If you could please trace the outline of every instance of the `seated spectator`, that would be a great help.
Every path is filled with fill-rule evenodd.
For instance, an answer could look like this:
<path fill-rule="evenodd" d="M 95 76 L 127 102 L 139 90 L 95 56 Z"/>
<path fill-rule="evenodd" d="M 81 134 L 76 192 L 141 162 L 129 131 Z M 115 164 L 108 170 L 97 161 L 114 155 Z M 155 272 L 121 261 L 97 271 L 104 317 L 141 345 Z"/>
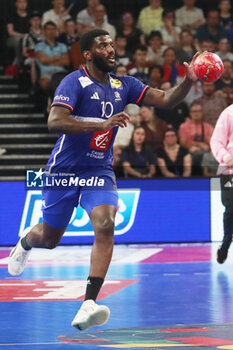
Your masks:
<path fill-rule="evenodd" d="M 176 50 L 176 54 L 178 62 L 181 64 L 182 64 L 185 62 L 191 62 L 192 58 L 196 52 L 196 49 L 194 45 L 194 38 L 190 32 L 188 31 L 182 31 L 180 35 L 181 40 L 179 45 Z"/>
<path fill-rule="evenodd" d="M 156 171 L 156 166 L 155 168 L 156 161 L 155 157 L 151 149 L 147 148 L 145 142 L 145 131 L 142 127 L 138 126 L 134 130 L 131 141 L 129 146 L 123 150 L 121 160 L 124 171 L 126 177 L 143 178 L 151 178 L 155 175 Z"/>
<path fill-rule="evenodd" d="M 51 85 L 51 79 L 55 73 L 63 73 L 64 76 L 67 72 L 66 68 L 70 63 L 68 52 L 68 48 L 62 43 L 57 42 L 57 26 L 52 22 L 47 22 L 43 27 L 45 39 L 36 45 L 35 48 L 37 62 L 40 72 L 40 86 L 45 92 L 49 92 Z"/>
<path fill-rule="evenodd" d="M 213 40 L 207 39 L 199 43 L 196 40 L 195 45 L 195 46 L 197 50 L 198 51 L 202 52 L 206 51 L 215 53 L 214 52 L 216 51 L 216 45 Z"/>
<path fill-rule="evenodd" d="M 60 34 L 64 32 L 64 24 L 66 20 L 71 18 L 71 17 L 68 13 L 68 12 L 65 8 L 65 0 L 52 0 L 53 9 L 50 10 L 45 12 L 44 13 L 42 17 L 42 26 L 46 25 L 44 24 L 50 21 L 56 24 L 58 30 Z"/>
<path fill-rule="evenodd" d="M 118 35 L 123 36 L 127 39 L 126 51 L 130 53 L 131 57 L 135 51 L 136 48 L 141 45 L 145 43 L 144 36 L 141 30 L 137 28 L 136 27 L 135 19 L 134 18 L 131 12 L 126 12 L 122 14 L 119 27 L 117 30 Z"/>
<path fill-rule="evenodd" d="M 218 7 L 219 7 L 220 13 L 220 25 L 226 29 L 227 31 L 233 25 L 233 21 L 231 11 L 231 1 L 229 0 L 220 0 Z"/>
<path fill-rule="evenodd" d="M 115 55 L 116 65 L 120 65 L 121 64 L 125 66 L 128 66 L 130 63 L 131 62 L 130 57 L 130 53 L 126 51 L 127 39 L 123 36 L 118 34 L 116 37 L 114 44 L 115 48 Z"/>
<path fill-rule="evenodd" d="M 193 167 L 196 167 L 195 171 L 199 172 L 203 156 L 205 152 L 210 152 L 210 139 L 213 132 L 213 128 L 210 124 L 203 121 L 203 110 L 201 105 L 196 102 L 194 102 L 190 109 L 190 118 L 185 121 L 185 122 L 181 124 L 178 133 L 181 146 L 185 147 L 189 152 L 192 156 L 192 163 Z M 202 175 L 196 173 L 194 175 Z"/>
<path fill-rule="evenodd" d="M 229 40 L 227 38 L 223 38 L 219 40 L 218 45 L 218 49 L 215 53 L 220 56 L 223 61 L 228 60 L 233 61 L 233 53 L 231 52 L 231 48 Z"/>
<path fill-rule="evenodd" d="M 149 68 L 149 78 L 148 83 L 150 87 L 155 88 L 160 88 L 163 81 L 164 72 L 162 67 L 159 65 L 155 65 L 157 64 L 153 65 Z"/>
<path fill-rule="evenodd" d="M 147 51 L 147 47 L 142 45 L 135 50 L 133 57 L 133 63 L 128 66 L 128 74 L 140 80 L 145 83 L 147 83 L 149 75 L 149 65 L 146 60 Z"/>
<path fill-rule="evenodd" d="M 161 0 L 149 0 L 149 6 L 144 8 L 140 11 L 138 19 L 137 26 L 146 36 L 150 35 L 151 31 L 154 30 L 155 27 L 163 25 L 162 20 L 162 12 L 163 10 L 161 6 Z"/>
<path fill-rule="evenodd" d="M 221 113 L 227 106 L 227 104 L 225 98 L 216 93 L 215 84 L 213 83 L 203 82 L 202 85 L 203 96 L 200 98 L 194 101 L 196 103 L 202 106 L 203 112 L 203 120 L 208 123 L 212 125 L 212 127 L 214 127 L 218 118 Z"/>
<path fill-rule="evenodd" d="M 119 145 L 116 145 L 113 149 L 113 168 L 116 178 L 120 178 L 124 177 L 124 175 L 123 168 L 121 163 L 122 149 Z"/>
<path fill-rule="evenodd" d="M 78 13 L 76 19 L 77 29 L 79 37 L 80 36 L 85 33 L 82 32 L 82 27 L 88 25 L 94 26 L 95 17 L 94 16 L 96 6 L 100 4 L 100 1 L 98 0 L 87 0 L 87 8 L 84 9 L 79 12 Z M 108 19 L 106 14 L 105 17 L 105 21 L 108 22 Z"/>
<path fill-rule="evenodd" d="M 116 66 L 115 74 L 119 76 L 123 76 L 128 75 L 128 71 L 126 66 L 125 68 L 125 66 L 120 64 L 121 65 Z"/>
<path fill-rule="evenodd" d="M 202 159 L 201 166 L 203 170 L 203 174 L 205 177 L 209 177 L 216 176 L 219 163 L 218 163 L 214 157 L 211 152 L 205 152 L 203 155 Z"/>
<path fill-rule="evenodd" d="M 163 54 L 165 50 L 168 47 L 165 45 L 163 45 L 163 42 L 161 33 L 158 31 L 152 31 L 149 37 L 148 38 L 148 44 L 147 57 L 147 61 L 151 64 L 157 64 L 162 65 L 163 63 Z"/>
<path fill-rule="evenodd" d="M 172 127 L 177 131 L 180 125 L 180 124 L 184 122 L 188 116 L 189 115 L 189 111 L 187 105 L 183 100 L 182 102 L 177 105 L 172 109 L 171 110 L 167 110 L 161 109 L 156 107 L 155 110 L 156 115 L 162 120 L 166 122 L 167 124 L 172 125 Z M 172 88 L 172 84 L 168 81 L 165 81 L 161 84 L 160 88 L 161 90 L 166 91 Z"/>
<path fill-rule="evenodd" d="M 165 81 L 169 81 L 174 85 L 178 83 L 179 79 L 184 77 L 185 75 L 185 67 L 177 62 L 176 53 L 175 49 L 170 47 L 165 50 L 163 55 L 164 57 L 164 65 L 163 63 L 164 75 L 163 80 Z"/>
<path fill-rule="evenodd" d="M 36 44 L 43 40 L 44 36 L 42 32 L 41 23 L 41 17 L 39 11 L 35 11 L 31 14 L 30 19 L 30 29 L 29 33 L 25 34 L 22 41 L 22 51 L 23 63 L 24 67 L 29 67 L 32 87 L 31 85 L 30 93 L 33 95 L 36 92 L 37 75 L 35 59 L 35 48 Z"/>
<path fill-rule="evenodd" d="M 136 105 L 130 104 L 126 106 L 125 111 L 129 116 L 130 118 L 128 122 L 127 121 L 127 126 L 123 128 L 119 128 L 116 137 L 114 141 L 114 147 L 117 146 L 121 147 L 121 149 L 122 149 L 128 146 L 132 137 L 133 132 L 135 127 L 136 126 L 140 125 L 140 118 L 138 114 L 140 108 Z"/>
<path fill-rule="evenodd" d="M 146 106 L 142 106 L 139 111 L 139 115 L 141 123 L 141 126 L 144 128 L 146 137 L 146 144 L 149 148 L 155 152 L 156 150 L 162 146 L 163 139 L 165 130 L 167 129 L 167 123 L 161 120 L 155 115 L 154 109 L 155 108 Z"/>
<path fill-rule="evenodd" d="M 191 106 L 194 101 L 202 97 L 203 95 L 202 85 L 201 81 L 197 80 L 197 81 L 193 83 L 191 88 L 189 92 L 184 99 L 184 102 L 188 105 L 186 106 Z"/>
<path fill-rule="evenodd" d="M 163 176 L 169 178 L 173 178 L 182 176 L 185 177 L 189 177 L 191 174 L 191 157 L 187 149 L 183 147 L 178 144 L 177 139 L 176 131 L 172 128 L 167 128 L 164 135 L 163 147 L 157 150 L 156 155 L 157 153 L 157 160 L 159 168 Z"/>
<path fill-rule="evenodd" d="M 21 54 L 21 41 L 26 33 L 28 33 L 30 28 L 28 10 L 27 12 L 27 7 L 28 5 L 27 0 L 16 0 L 15 3 L 15 7 L 12 14 L 10 16 L 7 21 L 7 31 L 9 38 L 8 36 L 7 43 L 7 47 L 14 52 L 14 56 L 16 57 L 16 63 L 18 64 L 20 60 Z"/>
<path fill-rule="evenodd" d="M 80 50 L 79 40 L 77 40 L 71 47 L 70 53 L 71 63 L 73 70 L 78 70 L 81 64 L 85 63 L 85 62 Z M 95 29 L 93 28 L 95 27 L 88 24 L 86 25 L 81 25 L 80 27 L 82 31 L 82 35 L 89 31 Z"/>
<path fill-rule="evenodd" d="M 95 28 L 100 29 L 106 30 L 109 34 L 113 41 L 114 39 L 115 41 L 116 34 L 116 30 L 114 26 L 105 21 L 106 16 L 106 12 L 105 7 L 101 4 L 100 4 L 96 6 L 94 12 L 94 24 Z"/>
<path fill-rule="evenodd" d="M 64 33 L 63 33 L 59 36 L 58 41 L 65 44 L 68 48 L 69 52 L 70 51 L 72 46 L 78 39 L 75 22 L 70 18 L 71 19 L 67 19 L 64 24 Z"/>
<path fill-rule="evenodd" d="M 228 37 L 228 33 L 226 29 L 220 25 L 219 15 L 218 11 L 213 9 L 214 10 L 209 10 L 207 14 L 206 24 L 204 24 L 198 28 L 196 32 L 195 37 L 200 45 L 201 42 L 205 40 L 212 40 L 216 46 L 220 39 L 227 37 Z"/>
<path fill-rule="evenodd" d="M 218 92 L 220 92 L 220 95 L 226 98 L 226 96 L 224 96 L 225 90 L 225 89 L 229 87 L 233 87 L 233 70 L 232 63 L 230 60 L 226 60 L 224 61 L 223 62 L 224 66 L 224 70 L 222 75 L 220 79 L 215 82 L 215 87 Z"/>
<path fill-rule="evenodd" d="M 189 31 L 193 34 L 194 34 L 197 28 L 205 23 L 204 13 L 203 13 L 202 9 L 195 7 L 196 0 L 183 0 L 184 4 L 184 6 L 180 8 L 178 8 L 175 12 L 175 22 L 176 26 L 178 26 L 184 31 Z"/>
<path fill-rule="evenodd" d="M 162 18 L 163 24 L 154 28 L 154 30 L 158 31 L 161 33 L 163 40 L 163 44 L 170 47 L 175 47 L 179 42 L 180 44 L 180 34 L 181 30 L 180 27 L 174 26 L 174 11 L 170 9 L 164 9 L 162 14 Z"/>

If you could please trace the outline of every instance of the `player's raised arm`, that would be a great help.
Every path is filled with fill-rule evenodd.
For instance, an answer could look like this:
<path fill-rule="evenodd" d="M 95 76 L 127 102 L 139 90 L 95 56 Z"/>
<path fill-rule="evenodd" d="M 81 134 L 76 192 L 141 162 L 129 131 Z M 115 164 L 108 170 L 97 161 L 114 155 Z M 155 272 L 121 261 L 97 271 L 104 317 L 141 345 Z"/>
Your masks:
<path fill-rule="evenodd" d="M 129 116 L 125 112 L 121 112 L 112 116 L 107 120 L 103 120 L 103 122 L 90 122 L 80 121 L 75 119 L 70 116 L 70 111 L 66 108 L 53 106 L 51 109 L 48 120 L 48 127 L 50 131 L 60 132 L 66 134 L 76 134 L 108 130 L 115 126 L 126 127 L 126 121 L 129 120 Z"/>
<path fill-rule="evenodd" d="M 193 68 L 194 62 L 197 57 L 200 53 L 196 53 L 192 60 L 190 64 L 184 62 L 185 67 L 186 71 L 186 76 L 180 84 L 165 92 L 165 91 L 160 90 L 152 88 L 148 89 L 143 100 L 145 104 L 154 105 L 158 107 L 170 109 L 181 102 L 187 94 L 190 89 L 192 85 L 197 79 L 196 75 Z"/>

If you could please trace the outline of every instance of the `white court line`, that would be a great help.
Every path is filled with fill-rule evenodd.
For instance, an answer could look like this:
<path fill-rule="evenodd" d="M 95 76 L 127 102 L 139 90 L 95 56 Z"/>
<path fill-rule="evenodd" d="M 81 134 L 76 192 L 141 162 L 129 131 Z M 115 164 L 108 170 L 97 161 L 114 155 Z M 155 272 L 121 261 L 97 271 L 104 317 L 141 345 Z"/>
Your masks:
<path fill-rule="evenodd" d="M 128 254 L 128 256 L 114 261 L 115 264 L 123 264 L 121 263 L 128 264 L 126 263 L 131 264 L 139 262 L 148 258 L 155 254 L 156 254 L 163 250 L 164 249 L 158 248 L 148 248 L 146 249 L 140 249 L 135 252 L 131 254 Z"/>

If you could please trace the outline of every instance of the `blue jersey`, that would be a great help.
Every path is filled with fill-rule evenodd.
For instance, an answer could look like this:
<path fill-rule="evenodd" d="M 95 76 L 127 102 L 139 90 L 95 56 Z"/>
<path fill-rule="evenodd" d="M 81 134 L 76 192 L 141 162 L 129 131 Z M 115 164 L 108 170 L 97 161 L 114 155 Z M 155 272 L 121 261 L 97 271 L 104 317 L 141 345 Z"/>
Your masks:
<path fill-rule="evenodd" d="M 113 74 L 109 74 L 109 79 L 108 84 L 104 85 L 92 79 L 84 67 L 66 76 L 61 82 L 56 91 L 52 106 L 59 106 L 68 108 L 71 112 L 71 117 L 81 121 L 92 122 L 103 122 L 113 115 L 123 111 L 126 105 L 130 103 L 139 104 L 143 96 L 148 87 L 141 82 L 130 76 L 117 76 Z M 49 173 L 64 170 L 72 170 L 76 172 L 88 169 L 93 166 L 96 170 L 99 168 L 112 169 L 113 151 L 113 144 L 118 128 L 114 127 L 113 129 L 106 131 L 102 131 L 73 135 L 61 134 L 53 150 L 46 169 Z"/>

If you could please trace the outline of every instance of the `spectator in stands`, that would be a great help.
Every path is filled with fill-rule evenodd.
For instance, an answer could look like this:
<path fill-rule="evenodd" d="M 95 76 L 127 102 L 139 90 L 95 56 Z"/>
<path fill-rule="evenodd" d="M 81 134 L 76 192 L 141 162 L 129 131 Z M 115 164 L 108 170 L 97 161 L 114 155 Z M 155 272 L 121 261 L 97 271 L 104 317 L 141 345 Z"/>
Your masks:
<path fill-rule="evenodd" d="M 214 127 L 219 116 L 222 111 L 226 108 L 227 104 L 225 98 L 219 95 L 218 93 L 216 94 L 215 84 L 213 83 L 203 82 L 202 85 L 203 96 L 195 101 L 196 103 L 201 105 L 203 110 L 203 119 Z"/>
<path fill-rule="evenodd" d="M 162 65 L 163 63 L 163 54 L 165 50 L 168 47 L 165 45 L 163 45 L 163 41 L 161 33 L 158 31 L 152 31 L 149 37 L 148 38 L 148 44 L 147 57 L 147 61 L 151 64 L 157 64 Z"/>
<path fill-rule="evenodd" d="M 192 166 L 191 156 L 186 148 L 180 146 L 177 139 L 177 135 L 175 129 L 169 127 L 165 132 L 163 142 L 163 146 L 156 151 L 158 165 L 161 172 L 164 177 L 173 178 L 182 176 L 185 177 L 189 177 L 191 174 Z"/>
<path fill-rule="evenodd" d="M 233 25 L 233 21 L 231 11 L 231 1 L 229 0 L 220 0 L 218 7 L 219 7 L 220 13 L 220 25 L 224 27 L 227 31 Z"/>
<path fill-rule="evenodd" d="M 141 30 L 137 28 L 136 27 L 135 19 L 134 18 L 131 12 L 126 12 L 122 14 L 119 27 L 117 30 L 118 35 L 126 37 L 127 40 L 126 51 L 130 53 L 132 56 L 138 46 L 145 43 L 144 36 Z"/>
<path fill-rule="evenodd" d="M 63 33 L 59 36 L 58 41 L 63 43 L 67 46 L 69 51 L 70 51 L 72 46 L 78 39 L 77 33 L 76 30 L 76 26 L 74 20 L 71 18 L 70 18 L 66 20 L 64 24 L 64 33 Z"/>
<path fill-rule="evenodd" d="M 162 14 L 162 18 L 163 24 L 154 28 L 154 30 L 160 31 L 162 35 L 163 40 L 163 44 L 169 46 L 169 47 L 173 47 L 177 46 L 178 43 L 180 43 L 180 34 L 181 30 L 180 27 L 174 26 L 174 11 L 171 9 L 164 9 Z"/>
<path fill-rule="evenodd" d="M 36 45 L 35 48 L 37 62 L 40 72 L 40 85 L 43 90 L 47 92 L 50 90 L 52 77 L 57 73 L 62 73 L 61 76 L 66 74 L 67 72 L 66 68 L 70 63 L 68 52 L 68 48 L 62 43 L 57 42 L 57 26 L 52 22 L 47 22 L 43 27 L 45 39 Z"/>
<path fill-rule="evenodd" d="M 226 60 L 224 61 L 223 62 L 224 66 L 224 70 L 222 75 L 220 79 L 215 82 L 215 87 L 217 91 L 221 92 L 222 96 L 226 98 L 226 96 L 224 96 L 225 90 L 225 89 L 229 87 L 233 87 L 233 70 L 232 63 L 230 60 Z"/>
<path fill-rule="evenodd" d="M 185 75 L 185 67 L 177 62 L 176 53 L 175 49 L 170 47 L 168 47 L 164 52 L 163 57 L 164 55 L 164 65 L 163 63 L 164 75 L 163 80 L 166 81 L 170 81 L 174 86 L 179 80 L 179 79 L 184 77 Z"/>
<path fill-rule="evenodd" d="M 189 111 L 187 105 L 183 100 L 182 102 L 175 106 L 173 109 L 164 111 L 166 110 L 163 109 L 155 108 L 155 112 L 158 117 L 165 122 L 170 125 L 177 131 L 180 125 L 180 124 L 184 122 L 188 116 L 189 115 Z M 160 90 L 166 91 L 172 88 L 172 84 L 168 81 L 164 81 L 160 86 Z"/>
<path fill-rule="evenodd" d="M 105 7 L 101 4 L 100 4 L 96 6 L 94 12 L 94 24 L 95 28 L 100 29 L 106 30 L 109 34 L 112 40 L 115 40 L 116 34 L 116 30 L 114 26 L 105 21 L 106 16 L 106 12 Z"/>
<path fill-rule="evenodd" d="M 71 46 L 70 55 L 71 61 L 71 65 L 73 70 L 78 70 L 80 66 L 82 66 L 84 62 L 84 59 L 81 53 L 80 48 L 79 41 L 79 37 L 78 35 L 77 41 Z M 81 25 L 80 26 L 82 33 L 83 34 L 89 31 L 94 29 L 94 26 L 92 26 L 89 24 L 83 25 L 85 24 Z"/>
<path fill-rule="evenodd" d="M 115 48 L 115 55 L 116 65 L 120 65 L 128 66 L 130 63 L 131 62 L 130 57 L 130 53 L 126 51 L 127 39 L 122 35 L 118 34 L 116 37 L 114 44 Z"/>
<path fill-rule="evenodd" d="M 31 80 L 31 87 L 29 92 L 33 95 L 36 91 L 37 75 L 35 57 L 35 48 L 36 44 L 43 40 L 44 36 L 42 32 L 41 23 L 41 16 L 39 12 L 37 11 L 33 11 L 30 17 L 30 29 L 29 33 L 25 34 L 22 41 L 22 50 L 23 64 L 25 68 L 29 67 L 30 74 Z"/>
<path fill-rule="evenodd" d="M 181 32 L 180 37 L 181 38 L 179 46 L 177 48 L 176 53 L 177 59 L 180 64 L 183 64 L 183 62 L 189 62 L 193 59 L 192 58 L 196 52 L 196 49 L 194 45 L 194 38 L 190 31 L 185 30 Z"/>
<path fill-rule="evenodd" d="M 213 132 L 213 127 L 208 123 L 203 121 L 203 111 L 202 107 L 198 102 L 194 102 L 190 109 L 190 118 L 180 125 L 179 132 L 178 130 L 179 136 L 180 144 L 187 149 L 192 156 L 192 161 L 193 167 L 197 167 L 194 170 L 200 171 L 201 164 L 204 153 L 210 151 L 210 139 Z"/>
<path fill-rule="evenodd" d="M 161 0 L 149 0 L 149 6 L 144 8 L 140 11 L 138 19 L 137 26 L 145 35 L 150 35 L 151 31 L 156 27 L 160 26 L 163 24 L 162 19 L 162 12 L 163 10 L 161 6 Z"/>
<path fill-rule="evenodd" d="M 148 83 L 151 87 L 156 88 L 160 88 L 163 81 L 163 77 L 164 73 L 163 68 L 159 65 L 152 65 L 149 69 L 149 78 Z"/>
<path fill-rule="evenodd" d="M 201 81 L 197 80 L 197 81 L 193 83 L 192 87 L 189 92 L 184 99 L 184 102 L 189 106 L 191 106 L 194 101 L 202 97 L 203 95 L 202 85 Z"/>
<path fill-rule="evenodd" d="M 233 53 L 231 51 L 230 43 L 228 39 L 227 38 L 223 38 L 219 40 L 218 45 L 218 51 L 216 51 L 216 54 L 220 56 L 222 60 L 228 60 L 233 61 Z"/>
<path fill-rule="evenodd" d="M 135 127 L 139 125 L 140 125 L 139 108 L 137 105 L 130 104 L 125 108 L 125 112 L 129 115 L 130 118 L 128 122 L 127 121 L 127 126 L 123 128 L 119 128 L 114 143 L 114 147 L 118 146 L 122 149 L 127 147 L 129 144 Z"/>
<path fill-rule="evenodd" d="M 26 33 L 28 33 L 30 28 L 28 10 L 27 12 L 27 7 L 28 5 L 27 0 L 16 0 L 15 3 L 15 7 L 12 14 L 10 16 L 7 21 L 7 31 L 9 38 L 8 36 L 7 43 L 7 47 L 14 52 L 14 55 L 16 58 L 15 64 L 18 64 L 20 60 L 21 54 L 21 43 L 22 39 Z"/>
<path fill-rule="evenodd" d="M 115 74 L 121 76 L 129 75 L 128 74 L 127 66 L 126 68 L 125 66 L 121 64 L 117 66 L 116 69 Z"/>
<path fill-rule="evenodd" d="M 200 43 L 195 40 L 196 42 L 195 41 L 195 46 L 197 50 L 198 51 L 202 52 L 206 51 L 213 52 L 213 54 L 216 50 L 216 45 L 213 40 L 207 39 L 200 42 Z"/>
<path fill-rule="evenodd" d="M 128 68 L 128 74 L 140 80 L 145 83 L 147 83 L 149 75 L 149 65 L 146 60 L 147 52 L 147 47 L 143 45 L 141 45 L 136 49 L 134 54 L 133 57 L 133 64 L 129 65 Z"/>
<path fill-rule="evenodd" d="M 196 0 L 183 0 L 184 4 L 184 6 L 180 8 L 178 8 L 175 12 L 175 22 L 176 26 L 178 26 L 183 30 L 188 31 L 194 34 L 197 28 L 205 23 L 204 13 L 203 13 L 202 9 L 195 7 Z"/>
<path fill-rule="evenodd" d="M 46 25 L 44 24 L 50 21 L 56 24 L 58 30 L 60 34 L 64 32 L 64 25 L 66 20 L 71 18 L 71 17 L 68 12 L 65 8 L 65 0 L 52 0 L 53 9 L 50 10 L 45 12 L 44 13 L 42 17 L 42 26 Z"/>
<path fill-rule="evenodd" d="M 99 0 L 87 0 L 87 8 L 84 9 L 79 12 L 78 13 L 76 19 L 77 29 L 79 37 L 80 36 L 84 34 L 82 30 L 83 29 L 83 25 L 89 25 L 94 26 L 95 18 L 95 10 L 96 6 L 100 4 Z M 105 17 L 105 21 L 108 22 L 108 19 L 106 14 Z"/>
<path fill-rule="evenodd" d="M 122 151 L 121 161 L 123 166 L 124 172 L 126 177 L 145 178 L 151 178 L 155 175 L 156 169 L 155 164 L 156 166 L 156 160 L 152 150 L 146 147 L 145 140 L 146 136 L 145 131 L 142 127 L 138 126 L 134 130 L 131 141 L 129 146 Z"/>
<path fill-rule="evenodd" d="M 209 10 L 207 14 L 206 24 L 204 24 L 197 29 L 195 36 L 199 44 L 203 41 L 206 40 L 212 40 L 216 46 L 220 39 L 227 37 L 228 37 L 228 33 L 226 29 L 220 25 L 219 14 L 217 10 L 213 9 L 214 10 Z"/>
<path fill-rule="evenodd" d="M 146 141 L 147 146 L 155 152 L 156 150 L 162 146 L 163 139 L 165 131 L 167 128 L 167 123 L 162 120 L 159 119 L 155 114 L 154 108 L 152 107 L 146 106 L 142 106 L 139 111 L 139 115 L 141 123 L 141 126 L 144 128 L 146 137 L 145 143 Z"/>

